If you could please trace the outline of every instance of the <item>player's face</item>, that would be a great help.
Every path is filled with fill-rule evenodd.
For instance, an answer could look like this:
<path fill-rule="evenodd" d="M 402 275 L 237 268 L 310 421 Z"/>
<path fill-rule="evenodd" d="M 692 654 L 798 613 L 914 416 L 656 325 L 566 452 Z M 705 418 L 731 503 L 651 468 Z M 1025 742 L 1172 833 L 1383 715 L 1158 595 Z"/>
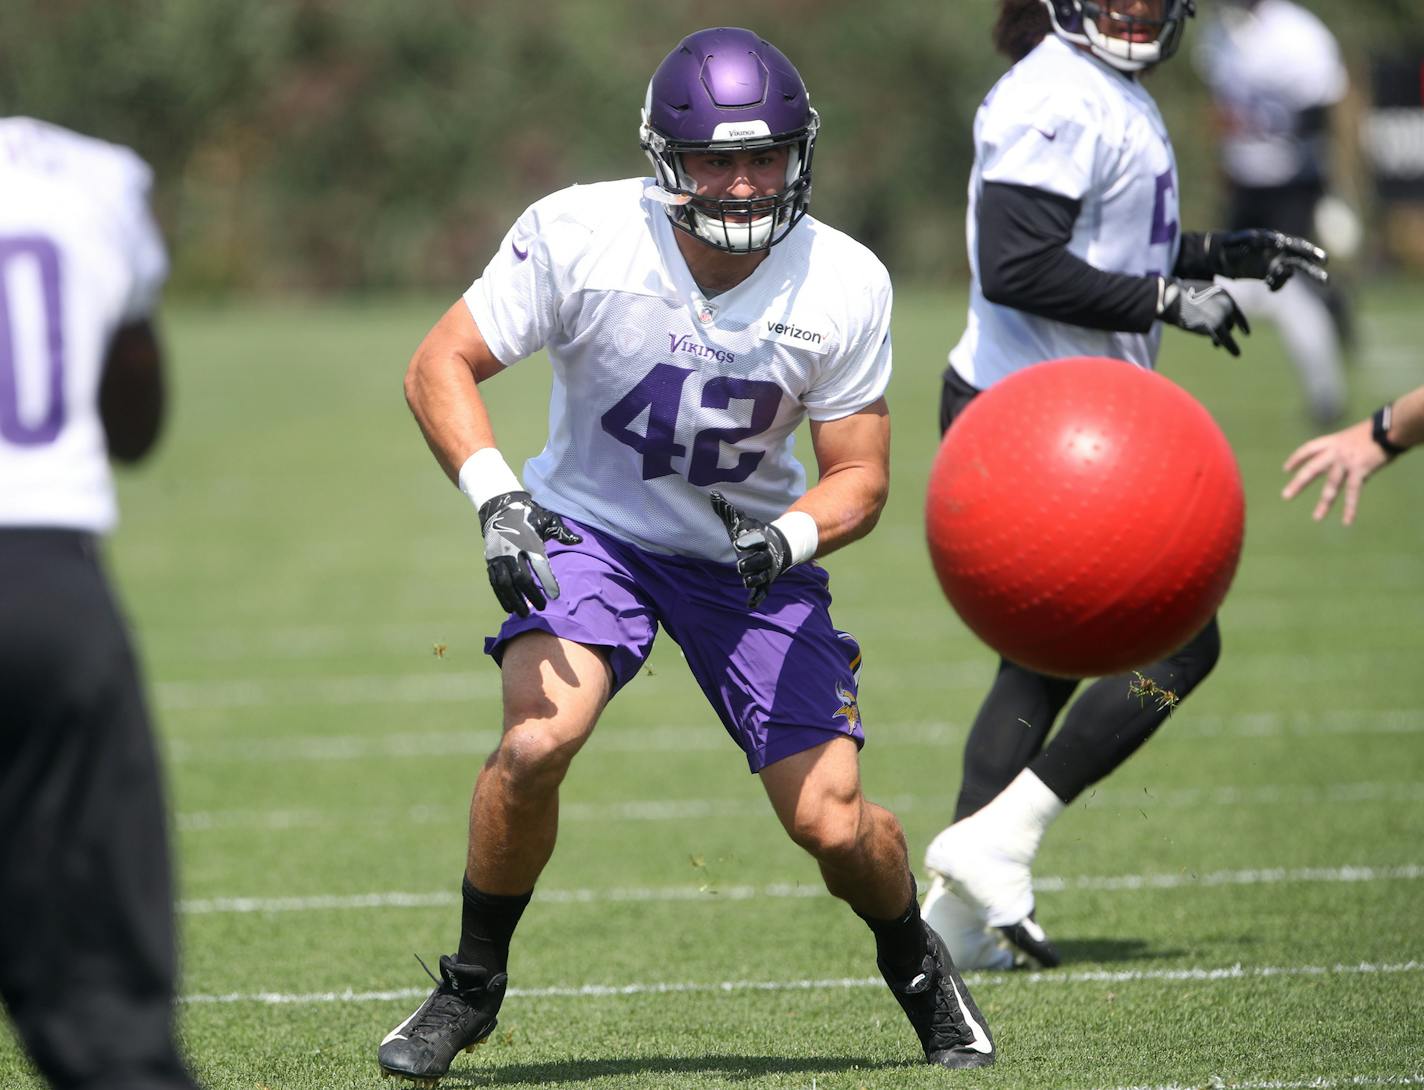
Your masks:
<path fill-rule="evenodd" d="M 751 200 L 774 197 L 786 187 L 789 149 L 785 146 L 738 151 L 696 153 L 685 154 L 683 167 L 695 183 L 697 195 L 713 199 Z M 750 218 L 729 216 L 729 220 Z"/>
<path fill-rule="evenodd" d="M 1135 42 L 1150 42 L 1155 40 L 1166 14 L 1167 0 L 1106 0 L 1102 5 L 1105 14 L 1109 17 L 1103 30 L 1112 36 Z"/>

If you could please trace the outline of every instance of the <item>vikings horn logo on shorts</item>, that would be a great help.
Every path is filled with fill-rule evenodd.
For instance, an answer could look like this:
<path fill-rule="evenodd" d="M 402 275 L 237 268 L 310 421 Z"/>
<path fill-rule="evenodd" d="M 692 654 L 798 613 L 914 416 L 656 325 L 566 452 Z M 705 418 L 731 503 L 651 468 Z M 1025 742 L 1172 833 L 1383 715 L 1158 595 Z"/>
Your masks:
<path fill-rule="evenodd" d="M 858 708 L 857 695 L 854 690 L 838 684 L 835 690 L 841 706 L 832 714 L 836 717 L 845 717 L 847 731 L 854 731 L 860 722 L 860 713 Z"/>

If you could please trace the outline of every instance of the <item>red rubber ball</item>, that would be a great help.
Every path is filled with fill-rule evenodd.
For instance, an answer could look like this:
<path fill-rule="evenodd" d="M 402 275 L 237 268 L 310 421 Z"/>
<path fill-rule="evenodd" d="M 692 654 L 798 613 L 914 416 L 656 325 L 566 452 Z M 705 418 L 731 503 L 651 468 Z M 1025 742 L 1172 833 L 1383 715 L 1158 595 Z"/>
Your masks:
<path fill-rule="evenodd" d="M 931 470 L 925 517 L 932 561 L 946 595 L 967 626 L 1003 657 L 1040 672 L 1066 677 L 1096 677 L 1138 668 L 1176 651 L 1205 626 L 1225 598 L 1239 561 L 1244 529 L 1244 499 L 1240 474 L 1229 443 L 1206 409 L 1178 385 L 1155 373 L 1118 360 L 1076 357 L 1029 366 L 975 397 L 947 432 Z"/>

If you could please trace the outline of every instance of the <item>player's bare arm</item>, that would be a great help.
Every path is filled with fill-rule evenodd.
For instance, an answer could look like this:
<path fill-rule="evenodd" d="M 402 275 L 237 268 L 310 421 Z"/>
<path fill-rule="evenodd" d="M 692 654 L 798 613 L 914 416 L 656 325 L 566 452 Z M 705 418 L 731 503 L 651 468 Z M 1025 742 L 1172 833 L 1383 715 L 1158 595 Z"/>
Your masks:
<path fill-rule="evenodd" d="M 888 498 L 889 474 L 890 418 L 887 403 L 883 397 L 861 411 L 836 420 L 811 422 L 810 430 L 820 476 L 819 481 L 789 509 L 808 513 L 815 521 L 819 537 L 815 556 L 824 556 L 868 534 L 876 524 Z"/>
<path fill-rule="evenodd" d="M 820 481 L 770 524 L 745 514 L 714 490 L 711 494 L 712 507 L 724 525 L 737 557 L 736 566 L 749 592 L 748 607 L 754 609 L 764 601 L 772 583 L 789 568 L 813 557 L 824 555 L 867 534 L 874 527 L 888 495 L 889 413 L 883 396 L 864 409 L 835 420 L 811 423 L 812 441 L 820 472 Z"/>
<path fill-rule="evenodd" d="M 504 369 L 490 349 L 464 301 L 457 301 L 427 334 L 409 364 L 405 380 L 405 396 L 429 446 L 449 478 L 468 496 L 480 515 L 489 580 L 501 607 L 522 617 L 545 607 L 549 597 L 558 598 L 560 590 L 545 553 L 544 542 L 554 538 L 567 544 L 580 541 L 555 514 L 536 504 L 495 447 L 493 428 L 477 384 Z"/>
<path fill-rule="evenodd" d="M 488 346 L 464 301 L 458 299 L 424 337 L 408 365 L 404 383 L 406 400 L 433 454 L 451 480 L 457 482 L 462 465 L 476 451 L 495 446 L 494 432 L 477 384 L 504 369 Z"/>
<path fill-rule="evenodd" d="M 99 396 L 99 407 L 110 456 L 117 461 L 127 463 L 139 461 L 151 451 L 160 433 L 165 399 L 161 350 L 151 322 L 146 320 L 122 326 L 113 335 L 105 361 Z"/>

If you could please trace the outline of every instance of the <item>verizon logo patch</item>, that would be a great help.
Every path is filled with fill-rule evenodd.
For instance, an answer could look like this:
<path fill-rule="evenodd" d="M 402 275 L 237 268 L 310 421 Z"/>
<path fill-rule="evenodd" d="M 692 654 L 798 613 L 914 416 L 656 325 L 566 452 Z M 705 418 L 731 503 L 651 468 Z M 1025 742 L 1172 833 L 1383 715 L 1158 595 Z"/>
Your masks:
<path fill-rule="evenodd" d="M 828 333 L 800 326 L 789 320 L 768 320 L 763 322 L 759 336 L 763 340 L 772 341 L 792 347 L 809 350 L 818 354 L 827 354 L 834 344 Z"/>

